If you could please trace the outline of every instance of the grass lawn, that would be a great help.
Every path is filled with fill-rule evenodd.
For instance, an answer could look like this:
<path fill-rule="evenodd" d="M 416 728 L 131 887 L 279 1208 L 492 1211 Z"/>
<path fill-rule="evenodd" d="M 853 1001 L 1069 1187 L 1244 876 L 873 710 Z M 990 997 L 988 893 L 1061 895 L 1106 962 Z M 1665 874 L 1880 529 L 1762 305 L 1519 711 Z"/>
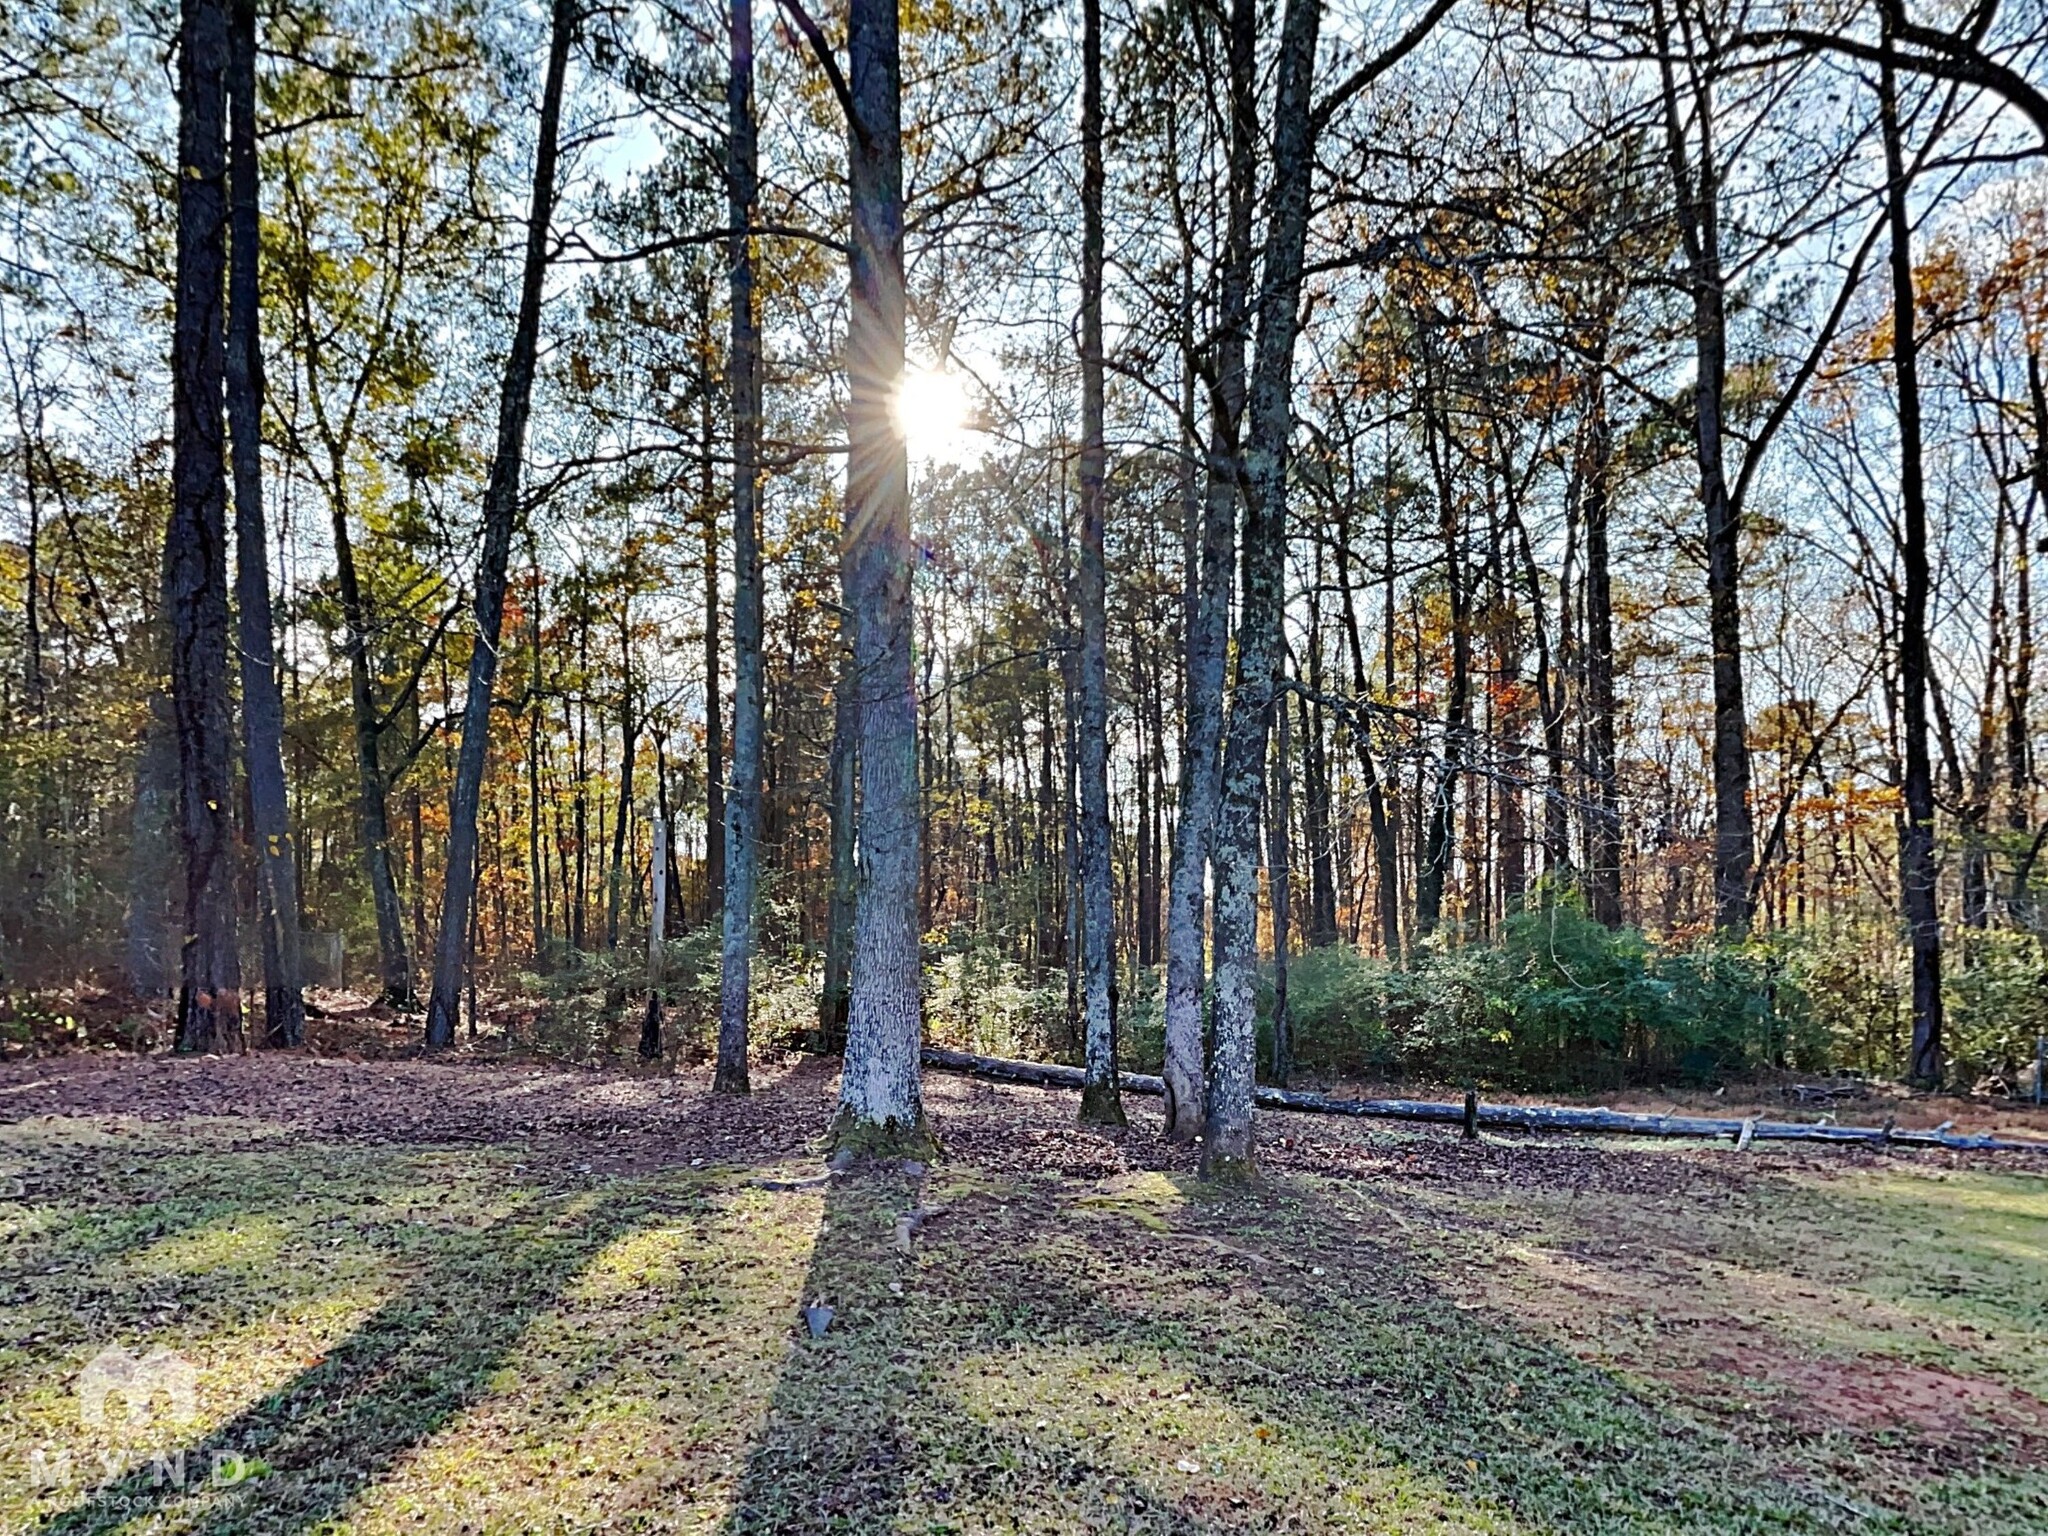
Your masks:
<path fill-rule="evenodd" d="M 932 1077 L 931 1110 L 949 1154 L 920 1180 L 894 1170 L 823 1179 L 816 1149 L 834 1089 L 827 1063 L 764 1067 L 752 1100 L 718 1101 L 683 1079 L 469 1064 L 353 1063 L 284 1057 L 210 1061 L 68 1059 L 0 1068 L 0 1528 L 8 1531 L 1455 1532 L 2044 1532 L 2048 1522 L 2048 1180 L 2020 1164 L 1954 1157 L 1501 1142 L 1266 1116 L 1266 1179 L 1248 1195 L 1206 1191 L 1139 1103 L 1130 1133 L 1082 1131 L 1067 1096 Z M 79 1373 L 109 1346 L 190 1362 L 197 1390 L 90 1421 Z M 832 1308 L 824 1336 L 811 1338 L 801 1308 Z"/>

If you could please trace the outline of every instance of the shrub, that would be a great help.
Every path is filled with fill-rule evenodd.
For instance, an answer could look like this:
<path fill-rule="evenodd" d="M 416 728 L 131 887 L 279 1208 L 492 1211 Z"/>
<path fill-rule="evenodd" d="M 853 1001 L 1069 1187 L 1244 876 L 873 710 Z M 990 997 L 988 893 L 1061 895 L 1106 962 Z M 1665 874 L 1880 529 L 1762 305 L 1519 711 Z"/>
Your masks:
<path fill-rule="evenodd" d="M 1707 1081 L 1790 1057 L 1815 1057 L 1817 1033 L 1779 1009 L 1772 955 L 1749 946 L 1660 947 L 1635 930 L 1608 930 L 1590 918 L 1574 897 L 1545 900 L 1509 917 L 1498 943 L 1478 946 L 1431 941 L 1404 967 L 1335 947 L 1290 959 L 1289 988 L 1297 1063 L 1310 1072 L 1480 1081 L 1520 1087 L 1584 1086 L 1676 1078 Z"/>
<path fill-rule="evenodd" d="M 2048 1033 L 2048 972 L 2044 972 L 2041 946 L 2033 935 L 2004 929 L 1963 929 L 1953 930 L 1943 978 L 1950 1081 L 1964 1090 L 1986 1077 L 1999 1077 L 2012 1084 L 2034 1062 L 2037 1038 Z"/>
<path fill-rule="evenodd" d="M 1076 1047 L 1067 1026 L 1065 972 L 1049 973 L 1045 983 L 1034 985 L 1028 967 L 1004 955 L 995 944 L 969 939 L 952 941 L 928 953 L 923 975 L 927 1038 L 935 1045 L 982 1054 L 1056 1060 L 1070 1056 Z"/>
<path fill-rule="evenodd" d="M 532 1038 L 520 1042 L 541 1053 L 577 1062 L 636 1053 L 646 997 L 647 958 L 644 950 L 623 948 L 608 952 L 562 951 L 547 974 L 524 973 L 518 980 L 522 990 L 541 1001 L 532 1021 Z M 664 1052 L 671 1059 L 693 1059 L 709 1052 L 716 1028 L 719 930 L 707 925 L 664 943 L 662 984 Z"/>

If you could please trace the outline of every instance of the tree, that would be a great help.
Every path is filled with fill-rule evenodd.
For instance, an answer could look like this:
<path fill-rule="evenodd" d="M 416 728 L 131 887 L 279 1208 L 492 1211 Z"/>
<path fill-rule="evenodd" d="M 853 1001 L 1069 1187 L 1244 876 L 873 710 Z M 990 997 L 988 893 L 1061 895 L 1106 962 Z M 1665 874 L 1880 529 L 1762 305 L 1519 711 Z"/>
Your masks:
<path fill-rule="evenodd" d="M 171 677 L 180 777 L 180 844 L 185 866 L 185 927 L 176 1023 L 177 1048 L 197 1052 L 236 1051 L 243 1045 L 232 848 L 231 718 L 227 665 L 228 591 L 224 433 L 225 329 L 223 311 L 227 227 L 226 106 L 231 32 L 226 0 L 183 0 L 179 37 L 179 154 L 176 293 L 173 339 L 173 504 L 166 535 L 165 606 L 169 618 Z"/>
<path fill-rule="evenodd" d="M 483 545 L 478 567 L 475 606 L 476 638 L 471 654 L 460 743 L 449 813 L 449 835 L 440 930 L 426 1028 L 427 1045 L 442 1048 L 454 1043 L 474 893 L 478 838 L 477 821 L 490 729 L 490 715 L 501 640 L 510 549 L 520 509 L 520 487 L 548 262 L 563 90 L 569 52 L 580 14 L 577 0 L 553 0 L 518 309 L 502 378 L 495 446 L 483 502 Z"/>
<path fill-rule="evenodd" d="M 1240 500 L 1239 432 L 1243 413 L 1258 139 L 1255 68 L 1257 7 L 1253 0 L 1232 0 L 1226 44 L 1228 144 L 1224 231 L 1212 349 L 1204 370 L 1209 384 L 1208 434 L 1200 536 L 1186 639 L 1187 698 L 1181 773 L 1181 801 L 1172 844 L 1166 946 L 1165 1037 L 1168 1140 L 1189 1141 L 1201 1134 L 1206 1114 L 1203 1010 L 1206 890 L 1219 796 L 1232 578 Z"/>
<path fill-rule="evenodd" d="M 1768 52 L 1786 49 L 1812 53 L 1830 53 L 1884 68 L 1987 90 L 2027 118 L 2048 150 L 2048 95 L 1996 48 L 1985 47 L 2001 15 L 2001 0 L 1974 0 L 1954 27 L 1929 26 L 1912 21 L 1905 0 L 1878 0 L 1880 38 L 1874 42 L 1846 30 L 1832 31 L 1794 24 L 1743 29 L 1730 39 L 1730 47 Z M 2029 35 L 2024 33 L 2016 42 L 2040 42 L 2038 23 Z M 1797 8 L 1788 8 L 1785 19 L 1796 23 L 1800 18 Z"/>
<path fill-rule="evenodd" d="M 1272 136 L 1272 179 L 1261 268 L 1256 351 L 1248 396 L 1245 462 L 1246 513 L 1235 673 L 1227 720 L 1214 862 L 1215 1042 L 1208 1079 L 1204 1177 L 1234 1181 L 1254 1172 L 1252 1104 L 1256 1065 L 1257 868 L 1271 714 L 1284 653 L 1282 632 L 1294 364 L 1318 135 L 1335 112 L 1425 39 L 1455 0 L 1436 0 L 1399 40 L 1348 75 L 1320 103 L 1313 98 L 1321 0 L 1289 0 L 1282 24 Z"/>
<path fill-rule="evenodd" d="M 230 236 L 225 384 L 234 483 L 237 623 L 243 707 L 243 744 L 251 826 L 256 852 L 265 988 L 265 1043 L 288 1047 L 302 1044 L 305 1018 L 300 949 L 298 880 L 283 759 L 284 712 L 276 665 L 261 467 L 262 376 L 259 271 L 260 221 L 256 113 L 257 18 L 255 0 L 232 0 L 228 83 Z"/>
<path fill-rule="evenodd" d="M 446 15 L 415 11 L 388 28 L 327 29 L 291 10 L 275 14 L 273 50 L 295 64 L 267 81 L 271 114 L 292 127 L 265 143 L 277 196 L 265 225 L 273 250 L 267 273 L 280 312 L 283 356 L 266 399 L 282 452 L 285 488 L 308 478 L 326 505 L 333 560 L 313 607 L 346 663 L 354 838 L 374 914 L 381 996 L 394 1006 L 412 1006 L 416 984 L 392 824 L 392 793 L 440 735 L 455 702 L 436 720 L 420 706 L 433 692 L 442 642 L 465 605 L 445 576 L 455 536 L 432 520 L 432 495 L 443 482 L 463 479 L 471 453 L 449 395 L 473 393 L 481 410 L 493 383 L 429 338 L 470 336 L 471 297 L 486 285 L 479 257 L 493 213 L 475 193 L 491 178 L 498 72 L 461 9 Z M 425 873 L 413 868 L 414 924 L 424 947 Z"/>
<path fill-rule="evenodd" d="M 1314 66 L 1321 15 L 1321 0 L 1288 0 L 1283 22 L 1273 123 L 1272 189 L 1263 256 L 1256 357 L 1249 390 L 1245 478 L 1247 499 L 1235 674 L 1226 723 L 1220 806 L 1214 848 L 1215 1041 L 1208 1079 L 1208 1112 L 1202 1164 L 1206 1178 L 1246 1178 L 1253 1170 L 1251 1101 L 1256 1067 L 1255 1012 L 1259 815 L 1265 796 L 1266 754 L 1277 673 L 1282 662 L 1281 633 L 1293 358 L 1309 216 L 1315 130 Z"/>
<path fill-rule="evenodd" d="M 1941 988 L 1941 935 L 1934 842 L 1935 806 L 1928 737 L 1930 564 L 1917 327 L 1917 305 L 1908 202 L 1912 187 L 1903 146 L 1903 129 L 1888 30 L 1879 81 L 1880 121 L 1886 172 L 1886 206 L 1890 245 L 1892 356 L 1899 429 L 1900 554 L 1905 576 L 1898 645 L 1904 735 L 1904 826 L 1900 860 L 1902 895 L 1912 957 L 1912 1028 L 1909 1073 L 1916 1081 L 1935 1085 L 1943 1076 L 1943 1002 Z"/>
<path fill-rule="evenodd" d="M 753 240 L 757 177 L 753 91 L 753 20 L 750 0 L 731 0 L 727 172 L 730 229 L 728 251 L 731 333 L 728 365 L 733 439 L 734 579 L 734 679 L 732 789 L 726 801 L 725 864 L 718 1053 L 713 1087 L 720 1092 L 745 1093 L 748 1088 L 748 1031 L 760 857 L 763 730 L 763 602 L 760 533 L 761 340 L 755 310 Z"/>
<path fill-rule="evenodd" d="M 1079 874 L 1082 921 L 1087 1079 L 1082 1098 L 1081 1119 L 1092 1123 L 1124 1124 L 1119 1090 L 1113 993 L 1115 968 L 1108 782 L 1106 573 L 1104 549 L 1105 448 L 1102 295 L 1104 250 L 1102 137 L 1103 133 L 1100 0 L 1083 0 L 1082 203 L 1081 311 L 1082 435 L 1079 458 L 1080 540 L 1077 590 L 1080 626 L 1078 677 Z"/>
<path fill-rule="evenodd" d="M 1550 917 L 1653 972 L 1740 979 L 1781 944 L 1803 957 L 1781 980 L 1842 1065 L 1908 1076 L 1935 1054 L 1948 1077 L 2009 1073 L 2034 1030 L 2009 973 L 2038 954 L 2043 825 L 2033 580 L 2048 428 L 2038 135 L 2023 105 L 2048 48 L 2039 9 L 1971 0 L 1941 33 L 1910 0 L 1789 9 L 1770 0 L 1540 0 L 1378 76 L 1380 39 L 1282 7 L 1176 1 L 1122 19 L 1076 5 L 1069 36 L 1000 0 L 899 11 L 892 60 L 874 10 L 855 27 L 865 90 L 901 98 L 873 132 L 835 53 L 744 55 L 758 0 L 722 35 L 685 10 L 574 42 L 523 446 L 498 453 L 547 49 L 509 70 L 475 7 L 360 0 L 261 11 L 221 0 L 229 26 L 220 455 L 235 505 L 224 699 L 245 701 L 225 775 L 246 964 L 281 979 L 287 918 L 338 936 L 365 987 L 405 1000 L 421 953 L 459 964 L 433 1019 L 440 1040 L 529 972 L 604 1035 L 548 1035 L 584 1050 L 628 1045 L 624 973 L 589 952 L 722 922 L 723 1088 L 743 1080 L 749 1034 L 822 957 L 821 1043 L 852 1033 L 849 1140 L 916 1145 L 918 1036 L 1090 1063 L 1095 1101 L 1163 1005 L 1169 1135 L 1208 1137 L 1221 1175 L 1250 1169 L 1249 1083 L 1351 1066 L 1324 1010 L 1359 987 L 1407 998 L 1508 961 Z M 174 604 L 172 529 L 205 390 L 174 433 L 163 342 L 178 269 L 161 45 L 117 6 L 0 22 L 7 271 L 0 278 L 0 501 L 14 508 L 0 558 L 0 946 L 19 992 L 119 970 L 166 993 L 182 814 Z M 1453 1062 L 1432 1032 L 1374 1035 L 1414 1071 L 1672 1071 L 1676 1030 L 1585 1033 L 1581 1013 Z M 473 649 L 508 465 L 518 469 L 490 689 L 471 698 Z M 671 924 L 633 875 L 650 857 L 665 822 Z M 1759 1023 L 1729 1046 L 1760 1062 L 1794 1046 Z M 707 962 L 697 933 L 671 950 L 671 988 Z M 1423 0 L 1357 28 L 1441 17 Z M 1894 150 L 1875 89 L 1889 54 Z"/>
<path fill-rule="evenodd" d="M 1715 93 L 1720 68 L 1689 0 L 1653 0 L 1666 148 L 1684 254 L 1694 347 L 1693 434 L 1705 531 L 1714 707 L 1712 754 L 1715 814 L 1714 877 L 1716 922 L 1723 930 L 1740 934 L 1751 922 L 1754 843 L 1742 653 L 1740 520 L 1729 489 L 1725 457 L 1728 353 L 1727 282 L 1722 249 L 1722 166 Z M 1681 87 L 1681 66 L 1689 86 Z"/>
<path fill-rule="evenodd" d="M 843 530 L 844 593 L 856 627 L 852 666 L 856 693 L 859 799 L 853 972 L 836 1139 L 842 1147 L 876 1151 L 923 1150 L 928 1141 L 921 1096 L 920 870 L 921 802 L 918 771 L 918 704 L 912 665 L 911 581 L 915 550 L 910 534 L 907 449 L 897 405 L 905 354 L 900 34 L 895 0 L 850 0 L 844 77 L 816 24 L 795 0 L 785 0 L 833 84 L 848 124 L 849 299 L 846 353 L 848 463 Z"/>

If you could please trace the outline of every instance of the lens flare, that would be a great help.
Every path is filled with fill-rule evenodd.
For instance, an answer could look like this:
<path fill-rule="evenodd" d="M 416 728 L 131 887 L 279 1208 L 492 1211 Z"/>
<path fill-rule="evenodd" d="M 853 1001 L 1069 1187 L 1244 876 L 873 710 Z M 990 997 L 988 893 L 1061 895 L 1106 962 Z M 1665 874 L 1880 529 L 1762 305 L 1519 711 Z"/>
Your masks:
<path fill-rule="evenodd" d="M 898 386 L 895 411 L 911 461 L 928 465 L 959 464 L 978 456 L 981 447 L 966 377 L 948 370 L 912 366 L 906 370 Z"/>

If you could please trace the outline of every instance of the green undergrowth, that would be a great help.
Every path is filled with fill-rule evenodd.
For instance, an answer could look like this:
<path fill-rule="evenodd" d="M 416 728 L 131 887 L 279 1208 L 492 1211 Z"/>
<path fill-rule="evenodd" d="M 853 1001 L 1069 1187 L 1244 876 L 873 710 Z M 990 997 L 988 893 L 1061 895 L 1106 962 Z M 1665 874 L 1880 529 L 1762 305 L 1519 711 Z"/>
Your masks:
<path fill-rule="evenodd" d="M 1745 1180 L 1666 1175 L 1696 1165 L 1647 1152 L 1600 1181 L 1543 1175 L 1495 1148 L 1384 1138 L 1374 1178 L 1271 1177 L 1243 1194 L 1156 1170 L 1103 1180 L 997 1171 L 954 1157 L 921 1181 L 890 1170 L 816 1183 L 811 1163 L 604 1173 L 510 1149 L 249 1142 L 218 1128 L 34 1120 L 0 1133 L 0 1530 L 68 1532 L 703 1531 L 735 1532 L 1903 1532 L 2011 1536 L 2047 1528 L 2048 1192 L 2037 1178 L 1898 1166 L 1831 1177 L 1767 1170 Z M 78 1374 L 106 1348 L 174 1351 L 196 1371 L 192 1419 L 161 1392 L 133 1425 L 119 1408 L 85 1423 Z M 831 1309 L 822 1337 L 804 1326 L 805 1306 Z"/>

